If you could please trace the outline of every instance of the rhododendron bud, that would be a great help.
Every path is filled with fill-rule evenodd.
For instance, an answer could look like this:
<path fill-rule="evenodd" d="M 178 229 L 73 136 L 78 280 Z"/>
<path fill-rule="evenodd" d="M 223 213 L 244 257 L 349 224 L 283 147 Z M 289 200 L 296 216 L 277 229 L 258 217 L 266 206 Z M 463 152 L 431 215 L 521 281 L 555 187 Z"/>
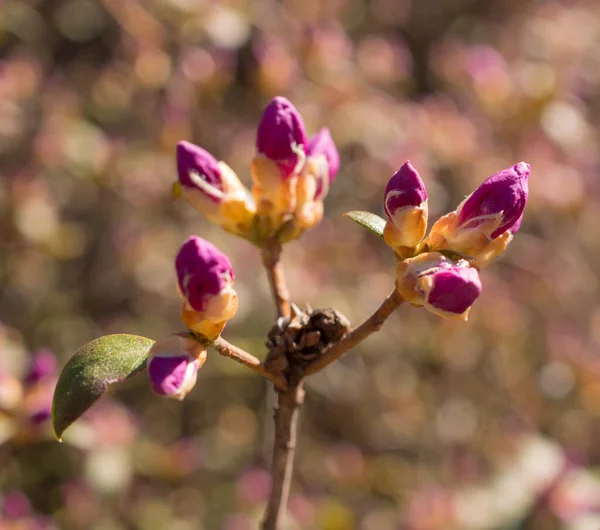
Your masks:
<path fill-rule="evenodd" d="M 218 204 L 223 200 L 224 194 L 224 188 L 218 161 L 208 152 L 200 147 L 185 141 L 180 141 L 177 146 L 177 166 L 179 181 L 183 187 L 198 189 L 209 199 Z"/>
<path fill-rule="evenodd" d="M 430 234 L 425 242 L 430 250 L 450 249 L 473 258 L 473 265 L 480 269 L 504 252 L 521 223 L 528 196 L 528 181 L 530 166 L 523 161 L 511 167 L 499 172 L 486 179 L 477 189 L 460 204 L 456 211 L 440 218 L 433 226 Z"/>
<path fill-rule="evenodd" d="M 285 97 L 274 97 L 264 111 L 257 132 L 256 145 L 258 153 L 275 162 L 281 172 L 281 178 L 286 179 L 299 173 L 305 161 L 305 153 L 307 142 L 303 120 L 299 112 Z"/>
<path fill-rule="evenodd" d="M 206 360 L 206 348 L 201 344 L 184 334 L 174 334 L 159 340 L 153 344 L 148 354 L 148 372 L 153 392 L 159 395 L 181 400 L 189 393 L 195 384 L 198 370 Z"/>
<path fill-rule="evenodd" d="M 386 187 L 384 198 L 384 207 L 387 219 L 383 234 L 386 242 L 391 247 L 402 257 L 411 256 L 414 248 L 417 247 L 425 234 L 427 227 L 428 209 L 426 188 L 419 174 L 408 160 L 392 177 Z"/>
<path fill-rule="evenodd" d="M 465 260 L 460 260 L 455 263 L 438 252 L 422 254 L 414 258 L 406 260 L 398 264 L 396 288 L 402 297 L 414 305 L 423 306 L 431 312 L 444 317 L 467 319 L 469 310 L 480 294 L 482 289 L 478 271 Z"/>
<path fill-rule="evenodd" d="M 216 338 L 224 327 L 228 319 L 232 318 L 237 310 L 237 296 L 233 286 L 234 273 L 228 257 L 210 243 L 196 236 L 192 236 L 182 246 L 175 260 L 179 290 L 183 298 L 182 309 L 182 320 L 191 330 L 210 339 Z"/>
<path fill-rule="evenodd" d="M 249 195 L 248 191 L 242 184 L 232 169 L 226 164 L 217 160 L 207 151 L 189 142 L 181 141 L 177 147 L 177 164 L 179 183 L 182 195 L 198 210 L 202 213 L 211 221 L 234 233 L 247 235 L 256 209 Z"/>
<path fill-rule="evenodd" d="M 307 150 L 308 159 L 314 161 L 314 175 L 317 181 L 314 199 L 318 201 L 323 199 L 327 194 L 330 186 L 339 170 L 340 164 L 339 154 L 328 129 L 324 127 L 308 141 Z"/>
<path fill-rule="evenodd" d="M 488 234 L 491 240 L 510 230 L 513 234 L 517 231 L 526 205 L 528 194 L 528 179 L 530 172 L 530 166 L 524 162 L 520 162 L 512 167 L 499 172 L 486 179 L 457 209 L 459 227 L 465 229 L 479 227 Z"/>

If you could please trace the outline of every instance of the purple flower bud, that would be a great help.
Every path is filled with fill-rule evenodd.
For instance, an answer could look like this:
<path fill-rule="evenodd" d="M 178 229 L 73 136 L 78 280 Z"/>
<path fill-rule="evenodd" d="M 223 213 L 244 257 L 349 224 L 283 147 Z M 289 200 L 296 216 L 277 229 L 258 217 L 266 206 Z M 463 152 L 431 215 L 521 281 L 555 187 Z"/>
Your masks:
<path fill-rule="evenodd" d="M 176 394 L 181 390 L 186 379 L 195 378 L 198 370 L 197 362 L 185 356 L 179 357 L 154 357 L 148 367 L 150 379 L 153 391 L 160 395 L 168 396 Z"/>
<path fill-rule="evenodd" d="M 305 160 L 305 152 L 307 141 L 303 120 L 299 112 L 286 98 L 277 96 L 273 99 L 265 109 L 258 127 L 257 134 L 256 146 L 259 153 L 276 162 L 285 180 L 299 172 Z"/>
<path fill-rule="evenodd" d="M 443 312 L 452 313 L 459 315 L 464 314 L 481 294 L 482 287 L 477 270 L 467 265 L 465 261 L 458 264 L 446 267 L 440 267 L 440 269 L 430 273 L 432 282 L 426 301 L 429 305 Z"/>
<path fill-rule="evenodd" d="M 164 338 L 156 342 L 149 351 L 148 372 L 152 389 L 156 394 L 182 400 L 195 384 L 198 370 L 206 360 L 206 351 L 201 344 L 184 335 L 175 334 Z"/>
<path fill-rule="evenodd" d="M 423 305 L 430 311 L 441 316 L 467 318 L 469 309 L 481 293 L 482 287 L 477 270 L 469 265 L 466 260 L 461 260 L 456 263 L 437 252 L 423 254 L 400 263 L 398 267 L 396 285 L 399 293 L 408 301 L 416 305 Z"/>
<path fill-rule="evenodd" d="M 203 194 L 216 203 L 220 203 L 224 195 L 224 188 L 220 169 L 218 165 L 218 161 L 207 151 L 189 142 L 182 141 L 177 144 L 177 165 L 179 181 L 183 187 L 199 189 Z"/>
<path fill-rule="evenodd" d="M 420 207 L 427 199 L 427 194 L 425 186 L 419 174 L 408 160 L 402 166 L 391 178 L 386 186 L 384 198 L 384 209 L 389 220 L 393 222 L 396 211 L 407 206 Z"/>
<path fill-rule="evenodd" d="M 327 165 L 327 180 L 324 182 L 323 175 L 319 175 L 320 177 L 317 183 L 317 187 L 315 195 L 315 200 L 321 199 L 325 196 L 339 169 L 340 163 L 339 154 L 331 136 L 330 132 L 328 128 L 323 128 L 308 141 L 307 150 L 308 157 L 316 157 L 323 156 Z"/>
<path fill-rule="evenodd" d="M 528 179 L 530 172 L 530 166 L 523 161 L 511 167 L 495 174 L 484 181 L 459 207 L 457 211 L 459 228 L 475 228 L 486 221 L 498 216 L 501 224 L 489 235 L 492 240 L 507 231 L 516 232 L 520 225 L 524 209 L 526 205 L 528 194 Z"/>
<path fill-rule="evenodd" d="M 55 355 L 49 350 L 43 349 L 36 352 L 33 357 L 28 373 L 24 376 L 24 382 L 27 384 L 37 383 L 39 381 L 56 375 L 57 367 L 57 361 Z"/>
<path fill-rule="evenodd" d="M 202 312 L 206 310 L 208 302 L 231 284 L 234 278 L 233 270 L 230 262 L 226 255 L 209 242 L 196 236 L 191 236 L 182 246 L 175 260 L 179 288 L 182 295 L 194 311 Z"/>

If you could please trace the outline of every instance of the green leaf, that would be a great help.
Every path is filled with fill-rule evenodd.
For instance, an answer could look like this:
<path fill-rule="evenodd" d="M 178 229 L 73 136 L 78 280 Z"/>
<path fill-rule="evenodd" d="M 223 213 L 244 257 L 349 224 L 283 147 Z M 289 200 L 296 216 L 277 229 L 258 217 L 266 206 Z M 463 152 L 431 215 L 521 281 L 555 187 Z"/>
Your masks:
<path fill-rule="evenodd" d="M 386 222 L 384 219 L 373 213 L 364 211 L 351 211 L 344 214 L 344 216 L 348 217 L 358 224 L 375 234 L 383 238 L 383 232 Z"/>
<path fill-rule="evenodd" d="M 81 416 L 105 392 L 111 384 L 121 382 L 146 369 L 147 354 L 154 341 L 140 336 L 125 334 L 115 334 L 98 338 L 86 344 L 67 362 L 60 375 L 54 392 L 52 408 L 52 420 L 55 433 L 59 441 L 65 429 Z"/>

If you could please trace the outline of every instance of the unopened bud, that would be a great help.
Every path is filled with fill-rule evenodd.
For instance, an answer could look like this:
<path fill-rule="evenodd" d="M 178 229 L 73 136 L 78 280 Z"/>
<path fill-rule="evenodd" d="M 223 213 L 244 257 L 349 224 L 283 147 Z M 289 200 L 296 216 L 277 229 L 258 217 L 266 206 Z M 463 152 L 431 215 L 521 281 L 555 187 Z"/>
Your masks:
<path fill-rule="evenodd" d="M 255 208 L 248 191 L 242 184 L 233 170 L 227 164 L 218 161 L 207 151 L 189 142 L 179 142 L 177 149 L 177 165 L 179 181 L 179 189 L 188 202 L 207 217 L 212 222 L 221 226 L 231 232 L 247 236 L 255 212 Z"/>
<path fill-rule="evenodd" d="M 283 180 L 295 175 L 301 171 L 305 161 L 307 140 L 303 120 L 297 109 L 286 98 L 278 96 L 274 98 L 264 110 L 257 132 L 256 146 L 258 153 L 275 162 L 280 170 Z"/>
<path fill-rule="evenodd" d="M 410 256 L 414 248 L 418 246 L 425 234 L 427 227 L 428 211 L 427 194 L 425 186 L 419 174 L 413 166 L 407 161 L 392 177 L 386 187 L 384 199 L 384 207 L 387 219 L 383 234 L 386 242 L 391 247 L 402 257 Z"/>
<path fill-rule="evenodd" d="M 398 264 L 396 286 L 399 293 L 406 300 L 414 305 L 423 306 L 429 311 L 440 316 L 467 320 L 470 308 L 479 296 L 482 289 L 478 271 L 465 260 L 460 260 L 455 263 L 438 252 L 422 254 L 414 258 L 406 260 Z"/>
<path fill-rule="evenodd" d="M 473 258 L 473 265 L 479 268 L 483 268 L 505 251 L 514 234 L 520 227 L 528 195 L 528 181 L 530 166 L 523 161 L 489 177 L 468 197 L 460 204 L 456 211 L 440 218 L 433 226 L 430 234 L 425 242 L 430 250 L 450 249 Z"/>
<path fill-rule="evenodd" d="M 193 339 L 182 334 L 174 334 L 159 340 L 151 347 L 148 356 L 148 371 L 152 389 L 156 394 L 181 400 L 191 391 L 196 382 L 197 372 L 206 360 L 206 351 L 205 347 Z"/>
<path fill-rule="evenodd" d="M 179 181 L 184 188 L 199 190 L 207 198 L 218 205 L 224 198 L 224 188 L 218 161 L 207 151 L 189 142 L 182 141 L 177 144 L 177 165 Z"/>
<path fill-rule="evenodd" d="M 228 257 L 210 243 L 196 236 L 191 236 L 182 246 L 175 260 L 179 290 L 183 298 L 182 311 L 182 318 L 185 324 L 193 331 L 208 338 L 216 338 L 220 333 L 228 320 L 233 317 L 237 310 L 237 295 L 233 287 L 234 273 Z"/>
<path fill-rule="evenodd" d="M 510 168 L 500 171 L 487 179 L 457 208 L 458 224 L 461 229 L 479 228 L 488 234 L 490 239 L 494 239 L 507 231 L 514 233 L 518 230 L 527 201 L 528 195 L 528 179 L 530 172 L 530 165 L 524 162 L 520 162 Z"/>
<path fill-rule="evenodd" d="M 313 171 L 316 179 L 316 188 L 314 198 L 315 201 L 322 201 L 327 194 L 330 186 L 339 170 L 340 164 L 339 154 L 328 128 L 323 128 L 308 141 L 307 152 L 308 158 L 314 160 L 315 162 Z"/>

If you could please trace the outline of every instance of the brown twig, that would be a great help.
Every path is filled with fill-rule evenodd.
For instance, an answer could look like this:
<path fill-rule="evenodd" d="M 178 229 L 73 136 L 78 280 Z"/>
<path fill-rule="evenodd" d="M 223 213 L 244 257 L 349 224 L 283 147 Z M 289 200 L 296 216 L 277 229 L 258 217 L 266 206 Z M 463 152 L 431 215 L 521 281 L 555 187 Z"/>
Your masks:
<path fill-rule="evenodd" d="M 320 371 L 333 362 L 338 359 L 349 350 L 356 346 L 371 334 L 379 330 L 385 321 L 393 312 L 398 307 L 405 301 L 395 289 L 374 313 L 356 328 L 344 336 L 341 340 L 330 347 L 319 357 L 311 364 L 306 368 L 305 375 L 313 374 Z"/>
<path fill-rule="evenodd" d="M 281 250 L 281 244 L 274 241 L 263 249 L 261 254 L 264 267 L 265 267 L 270 287 L 275 303 L 279 317 L 290 317 L 290 295 L 286 284 L 282 265 L 280 260 Z"/>
<path fill-rule="evenodd" d="M 278 393 L 278 400 L 274 410 L 275 431 L 271 469 L 272 485 L 271 493 L 262 526 L 262 530 L 280 530 L 285 513 L 290 489 L 293 470 L 299 410 L 304 398 L 304 392 L 301 381 L 297 386 L 290 388 L 286 391 Z"/>
<path fill-rule="evenodd" d="M 275 374 L 269 371 L 260 360 L 250 353 L 230 343 L 226 340 L 219 336 L 212 342 L 199 336 L 189 333 L 193 338 L 199 342 L 214 349 L 221 355 L 230 358 L 239 363 L 259 373 L 272 382 L 276 388 L 282 390 L 287 388 L 287 381 L 281 375 Z"/>

